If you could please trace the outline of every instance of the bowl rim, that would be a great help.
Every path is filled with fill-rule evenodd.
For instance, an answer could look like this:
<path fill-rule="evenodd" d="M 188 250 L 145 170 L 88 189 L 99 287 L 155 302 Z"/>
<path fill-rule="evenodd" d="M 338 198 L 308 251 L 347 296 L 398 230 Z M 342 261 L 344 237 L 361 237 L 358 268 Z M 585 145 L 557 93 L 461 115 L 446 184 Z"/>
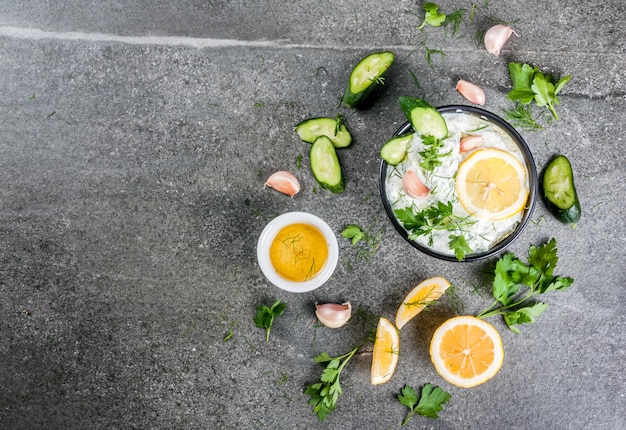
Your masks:
<path fill-rule="evenodd" d="M 456 262 L 471 262 L 486 259 L 504 250 L 522 233 L 531 217 L 536 204 L 539 183 L 537 169 L 535 165 L 534 158 L 525 140 L 514 127 L 502 118 L 484 109 L 472 106 L 460 105 L 445 105 L 435 108 L 441 113 L 466 113 L 477 116 L 486 121 L 496 124 L 516 142 L 523 154 L 525 163 L 529 176 L 529 195 L 524 214 L 518 225 L 513 232 L 487 251 L 468 255 L 463 260 L 459 261 L 455 256 L 441 253 L 409 239 L 408 233 L 398 221 L 394 214 L 386 195 L 386 180 L 388 164 L 382 159 L 379 172 L 379 190 L 385 211 L 396 231 L 410 244 L 415 248 L 428 255 L 443 260 Z M 392 137 L 400 136 L 411 131 L 412 127 L 410 122 L 406 121 L 396 131 Z"/>
<path fill-rule="evenodd" d="M 331 276 L 334 272 L 338 261 L 338 243 L 335 234 L 327 223 L 317 216 L 307 212 L 297 212 L 288 212 L 278 216 L 270 221 L 264 228 L 257 242 L 257 260 L 260 268 L 267 280 L 275 286 L 289 292 L 302 293 L 311 291 L 323 285 Z M 283 228 L 293 223 L 303 223 L 312 225 L 318 228 L 325 238 L 328 246 L 328 257 L 322 269 L 311 279 L 301 282 L 291 281 L 284 278 L 277 273 L 270 260 L 269 251 L 273 240 L 277 233 Z"/>

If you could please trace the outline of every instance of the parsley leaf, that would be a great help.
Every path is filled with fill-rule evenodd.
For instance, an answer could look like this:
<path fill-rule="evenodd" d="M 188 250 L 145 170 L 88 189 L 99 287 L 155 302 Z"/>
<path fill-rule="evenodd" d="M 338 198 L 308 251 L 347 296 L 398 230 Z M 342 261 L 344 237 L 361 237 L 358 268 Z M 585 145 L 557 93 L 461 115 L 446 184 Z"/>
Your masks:
<path fill-rule="evenodd" d="M 450 235 L 449 238 L 450 239 L 449 246 L 455 253 L 457 260 L 462 261 L 466 255 L 472 252 L 472 248 L 468 244 L 465 237 L 462 235 Z"/>
<path fill-rule="evenodd" d="M 495 315 L 502 315 L 508 327 L 516 333 L 520 333 L 518 325 L 535 323 L 537 317 L 543 313 L 548 305 L 534 300 L 534 296 L 557 290 L 564 290 L 573 284 L 574 280 L 568 277 L 555 276 L 554 271 L 558 262 L 556 241 L 553 237 L 550 241 L 539 246 L 530 246 L 527 264 L 511 253 L 507 253 L 498 260 L 495 267 L 492 294 L 496 301 L 477 316 L 482 319 Z"/>
<path fill-rule="evenodd" d="M 450 154 L 450 152 L 443 154 L 439 152 L 443 145 L 442 140 L 437 139 L 431 136 L 421 136 L 421 140 L 425 147 L 425 150 L 418 152 L 421 157 L 419 164 L 424 170 L 431 171 L 442 164 L 441 158 Z"/>
<path fill-rule="evenodd" d="M 401 393 L 397 397 L 401 404 L 409 408 L 409 412 L 407 416 L 403 421 L 402 426 L 406 425 L 415 413 L 422 416 L 436 419 L 438 417 L 437 412 L 442 411 L 442 405 L 450 399 L 451 395 L 447 392 L 438 387 L 434 387 L 429 383 L 423 386 L 419 399 L 412 386 L 406 385 L 401 389 Z"/>
<path fill-rule="evenodd" d="M 438 11 L 439 6 L 437 4 L 429 2 L 425 2 L 423 5 L 423 9 L 425 13 L 424 20 L 421 25 L 416 28 L 420 29 L 424 28 L 427 24 L 432 26 L 437 27 L 444 23 L 446 19 L 446 15 Z"/>
<path fill-rule="evenodd" d="M 518 334 L 521 332 L 519 330 L 516 326 L 520 324 L 529 323 L 534 323 L 537 317 L 543 313 L 547 309 L 548 305 L 540 302 L 532 305 L 523 307 L 507 313 L 503 316 L 505 321 L 512 331 Z"/>
<path fill-rule="evenodd" d="M 255 324 L 258 328 L 262 328 L 266 329 L 266 342 L 269 341 L 270 331 L 273 324 L 274 318 L 283 314 L 286 308 L 286 304 L 278 300 L 270 307 L 264 305 L 257 307 L 257 310 L 254 319 Z"/>
<path fill-rule="evenodd" d="M 347 364 L 354 356 L 359 349 L 367 342 L 372 340 L 373 330 L 370 330 L 369 334 L 362 342 L 347 353 L 336 357 L 332 357 L 327 353 L 323 352 L 316 356 L 314 361 L 320 363 L 327 363 L 320 377 L 320 381 L 312 384 L 306 388 L 305 394 L 310 396 L 309 404 L 320 421 L 324 421 L 332 411 L 334 411 L 339 397 L 343 392 L 340 381 L 340 377 L 341 373 Z"/>
<path fill-rule="evenodd" d="M 359 241 L 365 238 L 365 234 L 359 226 L 354 224 L 350 224 L 342 231 L 341 236 L 352 240 L 352 245 L 356 245 Z"/>
<path fill-rule="evenodd" d="M 474 223 L 467 218 L 458 216 L 453 214 L 453 209 L 452 202 L 447 202 L 437 201 L 421 211 L 417 211 L 412 207 L 408 207 L 394 210 L 394 214 L 398 220 L 408 232 L 410 240 L 414 240 L 418 237 L 423 236 L 429 236 L 432 240 L 432 235 L 435 231 L 442 230 L 457 233 L 449 236 L 450 241 L 448 245 L 454 251 L 457 258 L 460 262 L 464 258 L 466 254 L 473 251 L 469 246 L 466 239 L 463 235 L 463 231 Z"/>
<path fill-rule="evenodd" d="M 559 120 L 555 107 L 560 104 L 557 95 L 572 77 L 568 75 L 556 82 L 552 75 L 542 73 L 538 68 L 529 65 L 512 62 L 508 66 L 510 76 L 513 86 L 512 90 L 506 96 L 513 101 L 518 101 L 523 104 L 529 104 L 534 101 L 538 107 L 546 107 L 550 112 L 555 120 Z"/>

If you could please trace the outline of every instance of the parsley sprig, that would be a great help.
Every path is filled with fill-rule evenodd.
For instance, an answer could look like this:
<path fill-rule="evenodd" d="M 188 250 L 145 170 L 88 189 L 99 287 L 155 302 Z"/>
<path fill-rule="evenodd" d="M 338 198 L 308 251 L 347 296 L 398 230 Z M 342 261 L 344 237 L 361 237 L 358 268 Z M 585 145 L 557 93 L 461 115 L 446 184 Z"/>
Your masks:
<path fill-rule="evenodd" d="M 442 164 L 441 158 L 449 155 L 450 151 L 446 153 L 441 153 L 440 151 L 443 146 L 443 142 L 441 139 L 437 139 L 431 136 L 420 136 L 425 149 L 422 151 L 418 152 L 421 157 L 419 164 L 425 171 L 433 171 L 434 169 Z"/>
<path fill-rule="evenodd" d="M 254 319 L 255 324 L 258 328 L 262 328 L 266 329 L 266 342 L 269 341 L 270 332 L 274 321 L 275 317 L 282 315 L 286 308 L 286 303 L 284 303 L 278 300 L 270 307 L 264 305 L 257 307 L 257 310 Z"/>
<path fill-rule="evenodd" d="M 569 81 L 572 75 L 565 76 L 557 82 L 552 75 L 543 73 L 536 67 L 526 64 L 511 62 L 508 66 L 513 88 L 507 95 L 510 100 L 517 101 L 526 105 L 535 102 L 538 107 L 546 107 L 550 112 L 555 120 L 559 120 L 555 107 L 561 103 L 557 97 L 558 94 Z"/>
<path fill-rule="evenodd" d="M 367 337 L 361 343 L 345 354 L 335 357 L 331 357 L 328 353 L 324 352 L 315 357 L 314 361 L 318 363 L 326 363 L 326 367 L 322 373 L 319 381 L 311 385 L 305 390 L 305 394 L 310 396 L 309 404 L 313 407 L 314 412 L 320 421 L 324 421 L 331 412 L 335 410 L 337 401 L 339 397 L 343 392 L 340 381 L 340 375 L 344 368 L 362 346 L 369 341 L 374 341 L 375 331 L 371 330 Z"/>
<path fill-rule="evenodd" d="M 438 418 L 437 413 L 442 410 L 442 405 L 450 399 L 451 395 L 447 392 L 438 387 L 434 387 L 429 383 L 422 388 L 419 398 L 412 386 L 406 385 L 402 388 L 401 393 L 397 397 L 401 404 L 409 408 L 409 412 L 402 424 L 403 427 L 408 423 L 415 413 L 422 416 L 432 418 Z"/>
<path fill-rule="evenodd" d="M 311 385 L 306 389 L 305 394 L 312 396 L 309 402 L 320 421 L 324 421 L 331 412 L 335 410 L 337 400 L 343 391 L 340 382 L 340 376 L 342 371 L 346 365 L 358 350 L 358 346 L 345 354 L 337 357 L 332 357 L 325 352 L 315 357 L 314 361 L 320 363 L 328 363 L 321 376 L 320 381 Z"/>
<path fill-rule="evenodd" d="M 455 253 L 456 258 L 460 261 L 464 259 L 466 255 L 472 251 L 463 232 L 475 222 L 465 217 L 461 217 L 453 213 L 453 207 L 452 202 L 445 202 L 439 201 L 418 212 L 413 206 L 394 210 L 395 216 L 409 233 L 409 239 L 413 240 L 418 237 L 423 236 L 429 236 L 432 246 L 432 234 L 439 229 L 461 234 L 450 234 L 449 239 L 449 246 Z"/>
<path fill-rule="evenodd" d="M 511 253 L 507 253 L 496 262 L 492 293 L 495 301 L 477 316 L 482 319 L 496 315 L 502 315 L 509 328 L 516 333 L 521 333 L 517 325 L 534 323 L 537 317 L 544 312 L 548 305 L 535 299 L 536 296 L 550 292 L 568 288 L 575 281 L 569 277 L 554 276 L 554 270 L 558 262 L 556 239 L 552 239 L 546 243 L 539 246 L 530 246 L 527 264 Z"/>
<path fill-rule="evenodd" d="M 446 14 L 440 13 L 438 9 L 440 8 L 437 4 L 429 2 L 425 2 L 423 5 L 423 9 L 425 13 L 424 20 L 417 28 L 422 29 L 427 25 L 436 27 L 441 26 L 445 22 L 446 18 Z"/>

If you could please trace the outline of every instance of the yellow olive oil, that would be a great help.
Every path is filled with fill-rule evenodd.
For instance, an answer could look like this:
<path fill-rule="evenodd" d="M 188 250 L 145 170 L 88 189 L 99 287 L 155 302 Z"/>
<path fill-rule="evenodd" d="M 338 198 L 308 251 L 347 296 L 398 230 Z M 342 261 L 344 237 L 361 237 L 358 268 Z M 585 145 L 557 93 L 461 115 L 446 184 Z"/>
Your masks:
<path fill-rule="evenodd" d="M 323 267 L 328 257 L 328 246 L 325 237 L 317 227 L 304 223 L 295 223 L 282 228 L 273 239 L 270 249 L 270 260 L 277 273 L 284 278 L 296 282 L 302 282 L 313 278 Z"/>

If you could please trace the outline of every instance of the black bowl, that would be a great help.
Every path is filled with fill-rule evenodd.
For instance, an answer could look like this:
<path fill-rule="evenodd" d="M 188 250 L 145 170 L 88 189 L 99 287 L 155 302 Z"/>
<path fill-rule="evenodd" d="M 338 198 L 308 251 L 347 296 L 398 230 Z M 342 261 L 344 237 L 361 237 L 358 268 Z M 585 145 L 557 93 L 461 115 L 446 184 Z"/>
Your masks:
<path fill-rule="evenodd" d="M 462 113 L 478 117 L 497 126 L 510 136 L 520 149 L 524 157 L 526 167 L 529 177 L 529 197 L 522 218 L 514 230 L 507 236 L 488 250 L 483 252 L 470 254 L 464 257 L 464 262 L 478 261 L 495 255 L 501 252 L 511 244 L 522 232 L 531 217 L 537 199 L 538 181 L 537 171 L 531 151 L 521 135 L 506 121 L 492 113 L 477 107 L 458 105 L 450 105 L 437 108 L 440 113 Z M 424 253 L 442 260 L 453 261 L 459 261 L 455 256 L 441 253 L 424 245 L 409 239 L 408 233 L 394 215 L 391 205 L 387 199 L 386 186 L 387 170 L 389 165 L 383 160 L 380 168 L 379 187 L 383 205 L 388 216 L 396 230 L 404 239 L 414 247 Z M 410 122 L 406 122 L 395 132 L 394 137 L 413 132 Z"/>

